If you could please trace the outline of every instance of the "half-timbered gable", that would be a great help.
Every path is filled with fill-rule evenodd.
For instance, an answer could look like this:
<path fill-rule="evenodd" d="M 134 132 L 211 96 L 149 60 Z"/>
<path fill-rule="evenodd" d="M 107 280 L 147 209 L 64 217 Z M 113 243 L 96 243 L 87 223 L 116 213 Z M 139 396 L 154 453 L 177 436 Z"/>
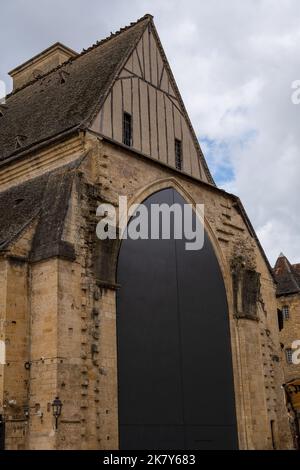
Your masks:
<path fill-rule="evenodd" d="M 134 149 L 165 164 L 169 165 L 206 182 L 213 182 L 179 92 L 153 22 L 150 17 L 148 24 L 121 71 L 118 75 L 108 95 L 100 112 L 92 126 L 94 130 L 118 142 L 127 144 L 124 134 L 124 120 L 129 114 L 131 121 L 131 134 L 130 145 Z"/>

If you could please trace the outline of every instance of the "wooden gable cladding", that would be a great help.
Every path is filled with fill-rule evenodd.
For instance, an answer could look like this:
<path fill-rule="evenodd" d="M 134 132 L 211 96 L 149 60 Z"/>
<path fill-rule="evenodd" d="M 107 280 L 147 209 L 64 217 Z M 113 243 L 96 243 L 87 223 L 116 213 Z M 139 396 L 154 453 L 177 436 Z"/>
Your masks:
<path fill-rule="evenodd" d="M 175 167 L 175 139 L 182 141 L 182 149 L 183 171 L 199 179 L 210 182 L 207 170 L 203 164 L 201 153 L 198 147 L 180 98 L 174 88 L 167 63 L 161 52 L 153 27 L 150 23 L 119 74 L 98 116 L 93 125 L 94 130 L 118 142 L 122 142 L 123 127 L 122 122 L 124 111 L 132 116 L 132 147 L 138 151 L 171 166 Z"/>

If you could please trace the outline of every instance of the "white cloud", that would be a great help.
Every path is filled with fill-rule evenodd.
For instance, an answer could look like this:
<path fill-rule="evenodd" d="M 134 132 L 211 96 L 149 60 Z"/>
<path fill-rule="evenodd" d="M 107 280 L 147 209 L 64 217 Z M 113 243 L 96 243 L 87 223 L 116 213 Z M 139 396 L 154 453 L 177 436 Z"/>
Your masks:
<path fill-rule="evenodd" d="M 233 169 L 234 178 L 225 185 L 228 190 L 240 196 L 245 206 L 271 261 L 282 251 L 294 262 L 300 261 L 299 237 L 300 213 L 299 208 L 300 152 L 300 134 L 299 129 L 300 107 L 291 103 L 291 83 L 300 78 L 300 10 L 298 0 L 225 0 L 187 0 L 140 0 L 122 1 L 76 0 L 63 3 L 57 0 L 46 0 L 42 2 L 15 0 L 1 7 L 1 19 L 0 40 L 3 46 L 1 53 L 0 79 L 4 79 L 7 71 L 55 41 L 59 40 L 78 50 L 148 12 L 154 14 L 155 22 L 198 136 L 214 142 L 214 147 L 207 148 L 214 171 L 223 166 Z"/>

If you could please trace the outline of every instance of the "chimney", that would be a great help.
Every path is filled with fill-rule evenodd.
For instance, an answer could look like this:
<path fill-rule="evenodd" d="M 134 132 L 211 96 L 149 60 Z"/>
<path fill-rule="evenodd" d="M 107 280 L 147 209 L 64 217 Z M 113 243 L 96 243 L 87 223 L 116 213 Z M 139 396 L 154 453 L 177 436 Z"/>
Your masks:
<path fill-rule="evenodd" d="M 61 64 L 78 55 L 76 52 L 60 43 L 57 42 L 37 55 L 10 71 L 9 74 L 13 80 L 13 91 L 21 87 L 36 78 L 52 70 Z"/>

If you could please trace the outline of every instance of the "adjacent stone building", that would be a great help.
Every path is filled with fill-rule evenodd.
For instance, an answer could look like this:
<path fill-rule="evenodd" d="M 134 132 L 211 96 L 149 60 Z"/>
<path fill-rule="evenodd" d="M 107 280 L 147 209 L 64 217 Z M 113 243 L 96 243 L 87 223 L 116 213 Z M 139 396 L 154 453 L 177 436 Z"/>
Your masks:
<path fill-rule="evenodd" d="M 194 448 L 289 449 L 293 446 L 282 386 L 284 382 L 277 319 L 276 285 L 273 273 L 240 200 L 217 187 L 209 171 L 150 15 L 146 16 L 79 54 L 58 43 L 12 71 L 15 88 L 0 107 L 0 329 L 2 360 L 0 367 L 0 407 L 2 444 L 8 449 L 111 449 L 144 446 L 148 448 Z M 154 245 L 145 241 L 144 256 L 136 257 L 135 248 L 117 241 L 99 240 L 96 235 L 98 204 L 107 203 L 118 209 L 119 196 L 127 196 L 129 205 L 168 195 L 192 204 L 204 204 L 206 241 L 202 262 L 184 261 L 185 254 L 176 252 L 181 245 L 172 243 L 155 258 L 156 274 L 149 278 L 153 268 L 149 255 Z M 139 417 L 134 423 L 124 419 L 124 404 L 134 395 L 146 401 L 137 411 L 132 400 L 125 411 Z M 128 369 L 130 374 L 148 349 L 143 369 L 137 369 L 134 387 L 123 382 Z M 56 425 L 51 405 L 57 396 L 63 406 Z M 154 409 L 156 424 L 143 414 L 148 406 Z M 134 295 L 129 288 L 131 280 L 139 286 Z M 225 416 L 222 404 L 228 403 L 230 413 Z M 138 306 L 143 306 L 135 317 L 129 316 Z M 176 405 L 165 414 L 169 401 Z M 171 392 L 168 387 L 173 379 L 175 385 Z M 140 286 L 144 275 L 148 284 Z M 144 319 L 149 304 L 151 313 Z M 169 322 L 162 323 L 166 313 Z M 170 284 L 165 278 L 170 271 Z"/>
<path fill-rule="evenodd" d="M 300 354 L 300 264 L 292 264 L 282 253 L 278 258 L 274 268 L 274 272 L 277 283 L 278 316 L 280 333 L 280 342 L 282 350 L 282 360 L 287 393 L 287 400 L 290 402 L 292 414 L 295 420 L 295 434 L 298 434 L 298 445 L 300 445 L 299 431 L 300 415 L 300 405 L 299 401 L 300 391 L 300 364 L 299 360 Z M 294 361 L 293 353 L 296 356 Z"/>

